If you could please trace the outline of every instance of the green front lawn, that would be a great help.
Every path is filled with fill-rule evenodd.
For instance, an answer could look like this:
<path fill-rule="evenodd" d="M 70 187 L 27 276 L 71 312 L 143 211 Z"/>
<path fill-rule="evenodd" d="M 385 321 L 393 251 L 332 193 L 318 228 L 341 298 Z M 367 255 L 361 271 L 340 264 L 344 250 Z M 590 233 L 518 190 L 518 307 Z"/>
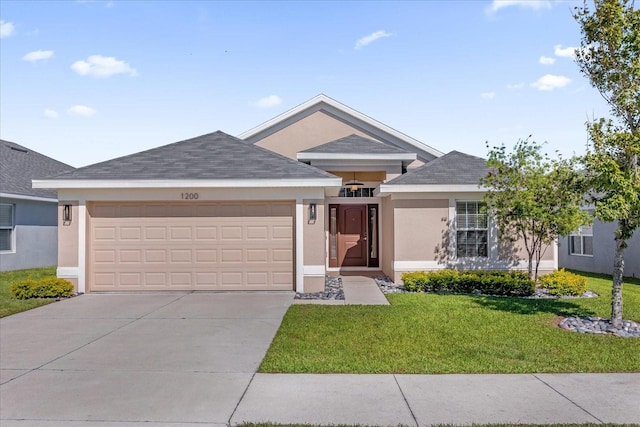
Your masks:
<path fill-rule="evenodd" d="M 34 279 L 38 279 L 51 276 L 56 277 L 56 267 L 39 268 L 4 272 L 0 272 L 0 318 L 48 304 L 54 301 L 53 299 L 41 299 L 19 300 L 12 296 L 9 290 L 10 284 L 30 277 Z"/>
<path fill-rule="evenodd" d="M 638 426 L 638 424 L 612 424 L 606 423 L 600 424 L 586 423 L 584 424 L 546 424 L 545 427 L 609 427 L 616 426 L 620 427 L 624 426 L 633 427 Z M 308 424 L 278 424 L 266 422 L 264 423 L 243 423 L 238 425 L 238 427 L 321 427 Z M 540 424 L 485 424 L 487 425 L 479 424 L 474 424 L 473 427 L 540 427 Z M 365 427 L 363 426 L 341 425 L 331 425 L 331 427 Z M 442 425 L 437 425 L 433 427 L 456 427 L 455 425 L 449 424 Z"/>
<path fill-rule="evenodd" d="M 391 306 L 352 306 L 296 305 L 291 306 L 260 368 L 260 372 L 315 373 L 408 373 L 425 374 L 448 373 L 528 373 L 597 372 L 640 372 L 640 339 L 567 332 L 555 326 L 562 316 L 592 316 L 609 317 L 611 281 L 609 277 L 582 273 L 588 277 L 588 289 L 600 294 L 599 298 L 550 300 L 458 295 L 411 294 L 388 294 Z M 640 321 L 640 280 L 627 280 L 624 286 L 624 318 Z"/>

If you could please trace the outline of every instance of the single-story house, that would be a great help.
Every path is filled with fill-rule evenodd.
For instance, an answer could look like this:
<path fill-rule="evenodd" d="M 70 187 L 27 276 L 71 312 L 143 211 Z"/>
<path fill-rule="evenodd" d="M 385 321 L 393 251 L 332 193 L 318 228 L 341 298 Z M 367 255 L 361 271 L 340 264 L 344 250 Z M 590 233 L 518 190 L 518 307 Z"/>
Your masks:
<path fill-rule="evenodd" d="M 402 272 L 453 267 L 482 268 L 526 268 L 518 247 L 499 241 L 497 230 L 482 208 L 483 189 L 478 186 L 479 178 L 487 173 L 486 160 L 455 151 L 445 154 L 322 94 L 236 137 L 220 131 L 86 167 L 48 179 L 34 181 L 34 188 L 57 189 L 60 202 L 58 275 L 76 283 L 79 292 L 141 290 L 295 290 L 301 292 L 322 291 L 327 273 L 351 270 L 381 271 L 399 283 Z M 555 246 L 545 256 L 540 269 L 549 272 L 558 266 Z"/>
<path fill-rule="evenodd" d="M 560 238 L 559 257 L 558 262 L 560 267 L 596 273 L 612 274 L 614 266 L 615 246 L 614 233 L 618 225 L 613 222 L 605 223 L 595 219 L 591 226 L 584 226 L 567 237 Z M 625 263 L 624 270 L 624 276 L 631 277 L 640 277 L 640 232 L 636 231 L 632 237 L 627 241 L 628 245 L 624 252 Z"/>
<path fill-rule="evenodd" d="M 42 178 L 73 170 L 72 167 L 12 142 L 0 139 L 0 271 L 6 271 L 56 265 L 58 249 L 57 227 L 58 221 L 58 204 L 56 190 L 32 188 L 32 179 Z"/>

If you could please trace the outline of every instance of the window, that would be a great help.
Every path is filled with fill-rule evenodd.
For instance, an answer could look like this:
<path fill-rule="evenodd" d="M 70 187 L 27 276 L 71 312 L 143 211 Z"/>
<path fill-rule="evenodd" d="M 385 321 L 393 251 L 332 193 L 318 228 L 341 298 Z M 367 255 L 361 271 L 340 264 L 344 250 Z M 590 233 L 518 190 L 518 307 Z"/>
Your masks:
<path fill-rule="evenodd" d="M 458 258 L 465 257 L 488 257 L 488 218 L 485 204 L 477 201 L 458 201 L 456 204 L 456 253 Z"/>
<path fill-rule="evenodd" d="M 0 204 L 0 251 L 13 251 L 13 241 L 14 219 L 14 204 Z"/>
<path fill-rule="evenodd" d="M 344 187 L 340 190 L 339 197 L 373 197 L 374 188 L 365 187 L 359 188 L 355 191 L 351 191 L 350 187 Z"/>
<path fill-rule="evenodd" d="M 593 256 L 593 229 L 591 225 L 583 225 L 575 232 L 569 236 L 569 254 L 572 255 Z M 592 217 L 594 212 L 590 210 Z"/>

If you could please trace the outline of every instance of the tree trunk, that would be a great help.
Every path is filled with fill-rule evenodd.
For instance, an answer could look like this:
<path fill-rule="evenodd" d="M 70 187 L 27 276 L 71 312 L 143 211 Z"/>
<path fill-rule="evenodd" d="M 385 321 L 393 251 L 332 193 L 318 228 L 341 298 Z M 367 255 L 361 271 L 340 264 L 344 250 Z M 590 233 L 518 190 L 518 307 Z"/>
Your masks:
<path fill-rule="evenodd" d="M 536 261 L 534 278 L 537 284 L 538 281 L 539 273 L 539 267 L 541 260 L 541 256 L 538 254 L 536 258 Z"/>
<path fill-rule="evenodd" d="M 529 280 L 534 280 L 533 271 L 533 254 L 529 254 L 528 265 L 528 276 Z"/>
<path fill-rule="evenodd" d="M 615 243 L 616 245 L 614 263 L 612 294 L 612 301 L 611 324 L 617 328 L 622 328 L 622 322 L 623 304 L 622 291 L 624 267 L 624 258 L 623 253 L 625 246 L 625 240 L 620 236 L 616 234 Z"/>

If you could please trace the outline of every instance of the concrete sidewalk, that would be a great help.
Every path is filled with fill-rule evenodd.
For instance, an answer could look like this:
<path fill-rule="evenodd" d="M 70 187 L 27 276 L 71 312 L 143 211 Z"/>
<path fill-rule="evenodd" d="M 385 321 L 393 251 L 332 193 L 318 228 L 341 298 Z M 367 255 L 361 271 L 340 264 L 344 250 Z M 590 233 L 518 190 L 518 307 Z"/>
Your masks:
<path fill-rule="evenodd" d="M 230 420 L 231 425 L 246 422 L 300 423 L 325 425 L 334 424 L 354 424 L 378 426 L 452 424 L 463 425 L 497 423 L 524 423 L 539 424 L 562 423 L 600 423 L 633 424 L 640 423 L 640 374 L 530 374 L 508 375 L 311 375 L 289 374 L 256 374 Z"/>

